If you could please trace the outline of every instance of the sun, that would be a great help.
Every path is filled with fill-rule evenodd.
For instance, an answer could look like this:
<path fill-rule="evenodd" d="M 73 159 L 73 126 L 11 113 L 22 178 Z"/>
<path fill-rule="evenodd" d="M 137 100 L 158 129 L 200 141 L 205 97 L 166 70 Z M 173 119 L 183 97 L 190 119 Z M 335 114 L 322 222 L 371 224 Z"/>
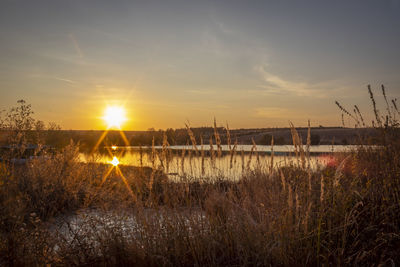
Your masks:
<path fill-rule="evenodd" d="M 107 124 L 108 128 L 112 128 L 114 127 L 119 129 L 121 126 L 126 120 L 125 112 L 124 108 L 117 106 L 110 106 L 106 108 L 103 118 L 104 120 Z"/>

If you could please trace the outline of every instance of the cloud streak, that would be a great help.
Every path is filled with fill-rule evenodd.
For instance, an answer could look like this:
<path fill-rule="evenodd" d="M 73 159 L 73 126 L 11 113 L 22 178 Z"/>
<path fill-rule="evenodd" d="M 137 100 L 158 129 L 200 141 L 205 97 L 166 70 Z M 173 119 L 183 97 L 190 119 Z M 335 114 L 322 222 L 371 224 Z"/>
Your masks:
<path fill-rule="evenodd" d="M 76 38 L 75 38 L 74 34 L 70 33 L 68 36 L 72 42 L 73 45 L 76 52 L 79 57 L 79 58 L 83 58 L 83 54 L 81 49 Z"/>
<path fill-rule="evenodd" d="M 269 94 L 286 94 L 297 96 L 319 98 L 326 98 L 332 95 L 333 91 L 337 91 L 342 89 L 338 87 L 334 88 L 332 85 L 327 82 L 318 83 L 300 82 L 296 82 L 285 79 L 266 70 L 264 66 L 256 66 L 255 69 L 262 77 L 265 82 L 266 83 L 259 86 L 259 87 L 264 89 L 264 93 Z"/>
<path fill-rule="evenodd" d="M 53 77 L 53 79 L 64 82 L 71 84 L 75 84 L 76 82 L 72 80 L 64 78 L 57 77 Z"/>

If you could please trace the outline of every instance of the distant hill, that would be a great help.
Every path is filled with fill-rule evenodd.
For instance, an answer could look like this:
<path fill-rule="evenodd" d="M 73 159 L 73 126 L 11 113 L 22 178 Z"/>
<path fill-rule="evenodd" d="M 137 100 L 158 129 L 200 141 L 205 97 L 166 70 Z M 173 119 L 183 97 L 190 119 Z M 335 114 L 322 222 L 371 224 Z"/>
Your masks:
<path fill-rule="evenodd" d="M 311 129 L 311 141 L 312 145 L 329 145 L 333 144 L 340 145 L 367 143 L 369 144 L 374 143 L 374 138 L 377 134 L 376 130 L 372 128 L 364 128 L 356 129 L 352 128 L 330 127 L 316 127 Z M 269 145 L 273 136 L 275 145 L 285 145 L 292 144 L 292 137 L 290 128 L 257 128 L 255 129 L 236 129 L 230 130 L 231 141 L 232 145 L 237 139 L 238 144 L 252 144 L 253 139 L 257 145 Z M 79 142 L 83 150 L 89 150 L 94 147 L 104 132 L 97 130 L 56 130 L 54 131 L 42 131 L 40 134 L 44 143 L 54 147 L 62 147 L 68 144 L 72 140 L 77 143 Z M 191 144 L 187 129 L 176 129 L 142 131 L 123 131 L 130 145 L 134 145 L 151 146 L 154 137 L 154 145 L 162 145 L 164 133 L 170 145 L 180 145 Z M 202 127 L 200 128 L 191 128 L 196 139 L 197 144 L 201 144 L 201 137 L 203 140 L 203 144 L 209 144 L 210 136 L 215 144 L 214 132 L 214 128 L 208 127 Z M 100 145 L 126 145 L 119 131 L 109 131 Z M 222 144 L 227 144 L 228 141 L 226 128 L 221 127 L 217 128 Z M 308 128 L 296 128 L 304 144 L 306 143 Z M 7 144 L 7 132 L 3 131 L 0 134 L 0 144 L 4 145 Z"/>
<path fill-rule="evenodd" d="M 375 129 L 371 128 L 353 129 L 355 128 L 327 127 L 310 128 L 311 138 L 311 143 L 314 145 L 322 145 L 339 144 L 341 145 L 367 143 L 374 140 L 373 139 L 377 134 Z M 243 129 L 232 132 L 237 135 L 239 143 L 247 144 L 251 142 L 252 137 L 257 144 L 271 144 L 271 136 L 274 136 L 274 144 L 292 144 L 292 136 L 290 128 L 276 128 L 274 129 L 261 129 L 247 130 Z M 307 138 L 308 128 L 296 128 L 304 144 L 307 142 Z"/>

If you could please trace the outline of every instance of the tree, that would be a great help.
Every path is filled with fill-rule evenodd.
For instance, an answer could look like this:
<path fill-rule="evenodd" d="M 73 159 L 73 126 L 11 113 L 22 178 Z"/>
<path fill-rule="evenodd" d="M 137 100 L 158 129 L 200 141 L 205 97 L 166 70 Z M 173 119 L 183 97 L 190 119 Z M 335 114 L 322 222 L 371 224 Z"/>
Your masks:
<path fill-rule="evenodd" d="M 32 130 L 33 126 L 34 126 L 35 120 L 32 118 L 33 112 L 30 104 L 26 104 L 25 100 L 18 100 L 17 103 L 18 104 L 16 107 L 12 107 L 7 114 L 5 120 L 5 125 L 6 129 L 19 131 L 23 131 Z"/>
<path fill-rule="evenodd" d="M 35 120 L 32 116 L 34 113 L 32 109 L 30 104 L 26 104 L 25 100 L 17 100 L 17 106 L 13 107 L 7 112 L 6 116 L 3 120 L 3 128 L 9 133 L 8 140 L 10 144 L 18 145 L 20 146 L 29 142 L 34 138 L 30 131 L 34 128 Z"/>

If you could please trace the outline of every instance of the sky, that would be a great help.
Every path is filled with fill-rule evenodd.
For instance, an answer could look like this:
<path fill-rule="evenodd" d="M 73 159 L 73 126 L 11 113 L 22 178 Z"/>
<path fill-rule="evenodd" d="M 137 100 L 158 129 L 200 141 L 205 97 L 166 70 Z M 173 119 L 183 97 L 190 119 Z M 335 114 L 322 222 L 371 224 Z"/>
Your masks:
<path fill-rule="evenodd" d="M 400 97 L 400 0 L 348 0 L 328 1 L 324 0 L 306 1 L 273 0 L 257 1 L 123 1 L 59 0 L 40 1 L 0 0 L 0 109 L 8 109 L 21 98 L 32 105 L 36 118 L 48 122 L 56 122 L 64 129 L 96 130 L 105 128 L 101 118 L 107 105 L 123 105 L 129 119 L 122 128 L 130 130 L 181 128 L 188 122 L 193 126 L 211 126 L 215 117 L 220 124 L 229 123 L 230 128 L 287 127 L 291 120 L 295 125 L 304 126 L 310 120 L 312 126 L 341 126 L 341 114 L 335 103 L 335 99 L 351 110 L 356 103 L 367 118 L 372 112 L 366 85 L 371 84 L 380 104 L 380 85 L 384 83 L 390 98 Z"/>

